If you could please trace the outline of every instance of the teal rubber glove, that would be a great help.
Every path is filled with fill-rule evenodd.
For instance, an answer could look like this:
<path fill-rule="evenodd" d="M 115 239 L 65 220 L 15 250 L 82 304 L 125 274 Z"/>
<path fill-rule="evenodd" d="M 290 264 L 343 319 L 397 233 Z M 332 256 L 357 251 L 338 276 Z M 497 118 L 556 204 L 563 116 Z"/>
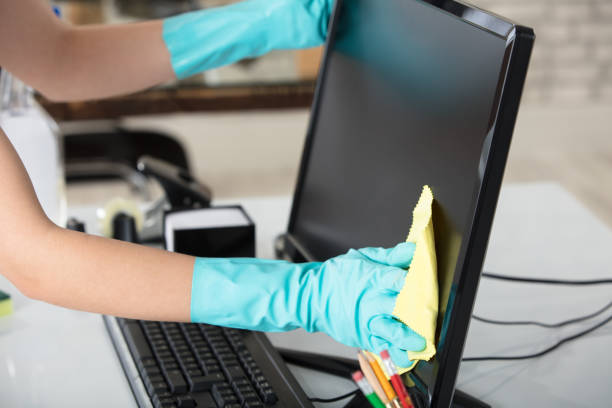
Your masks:
<path fill-rule="evenodd" d="M 400 366 L 410 366 L 405 350 L 420 351 L 425 348 L 425 340 L 392 316 L 395 300 L 404 283 L 407 268 L 412 260 L 414 243 L 402 243 L 391 249 L 369 248 L 354 250 L 324 262 L 296 264 L 282 261 L 251 259 L 229 259 L 197 258 L 194 267 L 191 304 L 191 321 L 259 331 L 286 331 L 301 327 L 310 332 L 324 332 L 339 342 L 378 353 L 384 349 L 389 349 L 392 359 Z"/>
<path fill-rule="evenodd" d="M 171 17 L 165 20 L 163 26 L 163 38 L 170 53 L 172 66 L 177 77 L 184 78 L 202 71 L 228 64 L 250 57 L 256 57 L 277 49 L 293 49 L 313 47 L 323 44 L 327 33 L 327 28 L 334 0 L 248 0 L 222 7 L 202 10 Z"/>

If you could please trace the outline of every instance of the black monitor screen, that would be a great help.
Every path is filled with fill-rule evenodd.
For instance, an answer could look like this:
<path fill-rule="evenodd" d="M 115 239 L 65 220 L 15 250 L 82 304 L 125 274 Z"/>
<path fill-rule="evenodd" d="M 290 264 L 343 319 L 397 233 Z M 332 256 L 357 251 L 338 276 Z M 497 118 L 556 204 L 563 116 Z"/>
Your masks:
<path fill-rule="evenodd" d="M 336 12 L 336 20 L 323 71 L 294 207 L 289 233 L 312 259 L 324 260 L 346 252 L 350 248 L 373 246 L 390 247 L 406 239 L 412 218 L 412 212 L 424 185 L 429 185 L 435 195 L 434 222 L 440 286 L 440 316 L 438 324 L 438 349 L 444 346 L 440 334 L 452 284 L 465 237 L 471 225 L 490 133 L 496 113 L 507 53 L 507 42 L 505 36 L 486 30 L 432 4 L 415 0 L 344 0 Z M 420 363 L 414 373 L 429 388 L 437 371 L 435 358 L 431 363 Z"/>

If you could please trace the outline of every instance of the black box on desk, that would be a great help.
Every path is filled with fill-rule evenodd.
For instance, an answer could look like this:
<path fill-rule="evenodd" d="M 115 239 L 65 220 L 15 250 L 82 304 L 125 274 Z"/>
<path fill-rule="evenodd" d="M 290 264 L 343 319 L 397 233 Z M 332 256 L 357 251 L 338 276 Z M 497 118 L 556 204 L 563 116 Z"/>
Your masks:
<path fill-rule="evenodd" d="M 164 238 L 166 250 L 201 257 L 255 257 L 255 226 L 253 222 L 240 205 L 183 210 L 169 211 L 165 213 L 164 222 Z"/>

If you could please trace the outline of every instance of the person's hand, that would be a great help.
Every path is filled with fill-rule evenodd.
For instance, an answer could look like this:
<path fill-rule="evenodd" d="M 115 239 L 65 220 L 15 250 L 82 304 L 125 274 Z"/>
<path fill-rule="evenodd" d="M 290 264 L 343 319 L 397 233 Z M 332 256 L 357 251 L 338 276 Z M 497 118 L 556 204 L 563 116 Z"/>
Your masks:
<path fill-rule="evenodd" d="M 405 350 L 419 351 L 425 348 L 425 339 L 392 316 L 396 298 L 403 286 L 406 274 L 405 268 L 410 265 L 414 251 L 414 243 L 402 243 L 391 249 L 375 248 L 367 248 L 359 250 L 351 250 L 346 254 L 326 261 L 309 275 L 303 297 L 309 300 L 304 306 L 312 311 L 304 321 L 304 326 L 310 331 L 322 331 L 342 343 L 379 353 L 388 348 L 392 358 L 398 366 L 406 367 L 411 364 Z M 306 312 L 302 311 L 302 316 L 307 316 Z"/>
<path fill-rule="evenodd" d="M 305 48 L 318 46 L 324 43 L 327 36 L 329 20 L 333 10 L 334 0 L 250 0 L 253 1 L 264 1 L 266 4 L 266 9 L 269 14 L 270 22 L 269 28 L 274 32 L 269 33 L 276 39 L 275 49 L 286 49 Z"/>
<path fill-rule="evenodd" d="M 191 306 L 191 321 L 261 331 L 284 331 L 301 327 L 312 332 L 320 331 L 347 345 L 377 352 L 388 349 L 397 366 L 410 366 L 405 350 L 420 351 L 425 347 L 425 340 L 392 316 L 395 300 L 403 285 L 406 272 L 403 268 L 408 267 L 412 259 L 415 244 L 403 243 L 391 249 L 369 248 L 351 251 L 322 263 L 317 262 L 300 264 L 278 261 L 255 259 L 196 259 L 193 276 Z"/>
<path fill-rule="evenodd" d="M 236 62 L 242 59 L 260 56 L 272 50 L 306 48 L 318 46 L 324 43 L 334 0 L 248 0 L 221 7 L 201 10 L 164 19 L 163 38 L 170 54 L 172 66 L 177 77 L 182 78 L 210 69 Z"/>

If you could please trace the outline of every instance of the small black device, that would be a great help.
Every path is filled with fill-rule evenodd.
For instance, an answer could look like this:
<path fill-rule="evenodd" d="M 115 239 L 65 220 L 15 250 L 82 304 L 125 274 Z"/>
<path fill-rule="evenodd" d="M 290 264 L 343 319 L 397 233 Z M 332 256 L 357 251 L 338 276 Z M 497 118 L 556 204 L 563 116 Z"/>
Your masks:
<path fill-rule="evenodd" d="M 411 222 L 411 212 L 424 185 L 429 185 L 434 193 L 434 220 L 440 296 L 436 355 L 430 362 L 420 362 L 408 376 L 415 384 L 416 400 L 427 406 L 487 406 L 454 390 L 506 161 L 534 39 L 533 30 L 471 6 L 451 0 L 337 0 L 320 74 L 287 232 L 282 239 L 281 256 L 294 261 L 322 261 L 353 248 L 372 246 L 392 246 L 405 239 Z"/>
<path fill-rule="evenodd" d="M 194 256 L 223 258 L 232 257 L 255 257 L 255 225 L 244 209 L 239 205 L 231 206 L 217 206 L 206 208 L 200 208 L 188 210 L 171 210 L 164 213 L 164 243 L 167 250 Z"/>

